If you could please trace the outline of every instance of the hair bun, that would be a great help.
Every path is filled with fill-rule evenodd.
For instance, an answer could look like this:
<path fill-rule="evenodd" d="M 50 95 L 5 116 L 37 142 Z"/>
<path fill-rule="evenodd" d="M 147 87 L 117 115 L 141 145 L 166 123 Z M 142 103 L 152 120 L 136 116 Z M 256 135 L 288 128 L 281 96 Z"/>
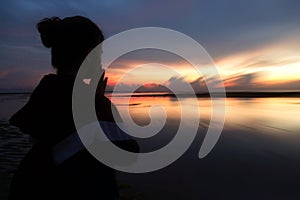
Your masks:
<path fill-rule="evenodd" d="M 53 17 L 51 18 L 46 18 L 42 20 L 37 24 L 37 28 L 40 34 L 41 39 L 44 46 L 48 48 L 54 47 L 53 46 L 58 39 L 59 32 L 60 28 L 61 19 L 58 17 Z"/>

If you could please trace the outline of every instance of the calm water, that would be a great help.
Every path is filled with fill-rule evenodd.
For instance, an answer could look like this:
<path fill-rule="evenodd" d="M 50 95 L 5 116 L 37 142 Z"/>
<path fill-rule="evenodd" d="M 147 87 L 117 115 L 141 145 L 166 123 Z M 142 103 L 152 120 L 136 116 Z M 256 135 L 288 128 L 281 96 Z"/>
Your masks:
<path fill-rule="evenodd" d="M 293 141 L 297 138 L 300 139 L 300 98 L 228 98 L 226 101 L 226 110 L 224 130 L 233 130 L 231 131 L 240 130 L 242 135 L 243 130 L 246 132 L 250 131 L 258 135 L 263 135 L 267 137 Z M 135 97 L 130 99 L 129 111 L 134 121 L 140 125 L 146 125 L 151 121 L 149 120 L 160 121 L 166 117 L 161 114 L 160 110 L 151 110 L 151 106 L 161 106 L 164 110 L 169 121 L 175 122 L 173 125 L 180 122 L 181 116 L 180 103 L 185 105 L 184 109 L 189 109 L 190 113 L 189 118 L 200 117 L 200 127 L 208 127 L 211 116 L 211 102 L 209 98 L 198 98 L 197 100 L 200 113 L 198 117 L 193 111 L 196 107 L 190 103 L 191 99 L 185 97 L 181 103 L 174 98 L 166 97 Z M 128 108 L 125 96 L 112 99 L 117 106 L 121 114 Z M 150 118 L 150 111 L 151 113 L 151 120 Z"/>
<path fill-rule="evenodd" d="M 300 119 L 299 115 L 300 111 L 300 98 L 228 98 L 226 101 L 226 120 L 225 127 L 236 128 L 251 128 L 266 133 L 281 134 L 287 136 L 298 134 L 300 130 Z M 132 116 L 139 123 L 143 126 L 143 119 L 145 124 L 149 123 L 149 109 L 154 105 L 161 105 L 166 111 L 169 118 L 180 119 L 180 103 L 175 98 L 165 97 L 134 97 L 130 99 L 129 109 Z M 25 104 L 29 98 L 29 94 L 14 94 L 10 95 L 0 95 L 0 121 L 7 121 L 9 117 Z M 209 121 L 211 114 L 211 103 L 209 98 L 199 98 L 198 102 L 200 110 L 201 121 Z M 113 99 L 118 108 L 121 113 L 125 110 L 127 106 L 125 97 L 119 97 Z M 156 115 L 155 111 L 152 116 L 154 120 L 164 116 L 157 115 Z M 183 103 L 188 105 L 190 98 L 185 98 Z"/>
<path fill-rule="evenodd" d="M 249 197 L 249 199 L 260 197 L 266 198 L 283 197 L 300 197 L 299 193 L 294 188 L 300 184 L 300 98 L 231 98 L 226 100 L 226 114 L 225 125 L 221 137 L 212 152 L 205 159 L 199 159 L 197 156 L 208 126 L 211 115 L 211 103 L 209 98 L 197 98 L 200 110 L 200 122 L 197 137 L 189 149 L 178 161 L 159 171 L 145 174 L 135 174 L 117 173 L 120 181 L 130 184 L 133 190 L 138 192 L 145 199 L 197 199 L 201 197 L 231 197 L 235 195 L 240 198 Z M 147 125 L 151 120 L 156 121 L 164 120 L 165 116 L 155 109 L 151 111 L 151 119 L 149 113 L 152 105 L 159 105 L 163 107 L 167 118 L 165 126 L 158 134 L 150 138 L 138 140 L 144 152 L 159 149 L 172 140 L 177 130 L 181 115 L 179 103 L 175 98 L 165 97 L 135 97 L 130 99 L 129 111 L 134 121 L 140 125 Z M 7 124 L 9 117 L 21 107 L 28 99 L 29 95 L 0 95 L 0 139 L 1 158 L 0 163 L 0 170 L 7 172 L 14 167 L 19 159 L 28 149 L 29 139 Z M 124 97 L 118 97 L 112 100 L 117 106 L 121 114 L 128 108 Z M 191 111 L 196 108 L 190 105 L 191 99 L 185 98 L 183 102 Z M 190 118 L 197 117 L 191 112 Z M 11 148 L 21 146 L 21 149 Z"/>

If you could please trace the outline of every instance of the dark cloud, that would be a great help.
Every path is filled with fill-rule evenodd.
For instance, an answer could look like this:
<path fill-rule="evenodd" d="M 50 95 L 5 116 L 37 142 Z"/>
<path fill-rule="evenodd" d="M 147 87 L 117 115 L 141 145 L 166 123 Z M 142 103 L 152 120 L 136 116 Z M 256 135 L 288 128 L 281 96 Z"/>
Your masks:
<path fill-rule="evenodd" d="M 205 46 L 212 55 L 216 58 L 226 55 L 247 50 L 251 50 L 263 45 L 274 42 L 279 38 L 287 34 L 298 25 L 300 17 L 300 13 L 297 11 L 300 7 L 299 1 L 270 0 L 262 1 L 257 0 L 247 1 L 232 0 L 230 1 L 200 1 L 199 6 L 193 7 L 194 11 L 190 11 L 190 28 L 189 30 L 195 38 Z"/>
<path fill-rule="evenodd" d="M 106 91 L 122 92 L 127 93 L 127 92 L 131 93 L 136 92 L 170 92 L 166 85 L 157 84 L 155 83 L 149 83 L 145 85 L 137 84 L 138 85 L 132 84 L 121 83 L 118 87 L 116 90 L 114 86 L 110 85 L 107 86 Z"/>

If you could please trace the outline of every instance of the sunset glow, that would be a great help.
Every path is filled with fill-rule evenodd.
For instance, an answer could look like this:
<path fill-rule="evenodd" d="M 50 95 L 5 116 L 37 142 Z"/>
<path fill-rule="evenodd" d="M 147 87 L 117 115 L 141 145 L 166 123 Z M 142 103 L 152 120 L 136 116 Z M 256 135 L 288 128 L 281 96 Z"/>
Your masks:
<path fill-rule="evenodd" d="M 240 90 L 286 90 L 297 90 L 296 84 L 300 82 L 300 53 L 295 50 L 292 53 L 292 49 L 284 48 L 278 44 L 263 48 L 231 55 L 218 59 L 215 63 L 224 82 L 226 88 L 231 89 L 237 88 Z M 186 62 L 177 58 L 176 59 L 162 62 L 164 64 L 156 63 L 148 63 L 147 60 L 143 61 L 127 60 L 120 64 L 109 66 L 106 73 L 109 78 L 108 86 L 112 87 L 119 82 L 119 84 L 123 84 L 132 85 L 136 84 L 143 85 L 150 83 L 154 83 L 158 84 L 167 85 L 170 78 L 175 77 L 182 78 L 189 83 L 205 77 L 191 65 L 187 62 Z M 205 72 L 210 66 L 199 66 Z M 158 62 L 160 61 L 160 56 L 157 56 Z M 174 60 L 178 59 L 178 65 Z M 177 71 L 172 73 L 171 69 Z M 151 87 L 155 90 L 155 87 Z"/>
<path fill-rule="evenodd" d="M 132 28 L 151 26 L 169 28 L 187 35 L 204 47 L 215 63 L 223 80 L 227 90 L 255 90 L 299 90 L 300 76 L 300 43 L 299 36 L 300 30 L 298 25 L 300 17 L 295 6 L 289 3 L 272 2 L 272 4 L 265 3 L 261 4 L 261 9 L 257 9 L 256 2 L 244 2 L 240 10 L 234 7 L 234 2 L 230 2 L 229 10 L 222 10 L 223 2 L 217 5 L 207 2 L 200 3 L 191 1 L 184 3 L 175 4 L 171 7 L 164 3 L 159 9 L 155 3 L 148 3 L 146 7 L 142 1 L 129 4 L 120 1 L 113 3 L 106 1 L 102 3 L 94 1 L 86 3 L 67 3 L 60 5 L 51 2 L 49 7 L 39 1 L 28 3 L 18 3 L 12 1 L 1 7 L 2 18 L 7 22 L 1 22 L 0 83 L 0 91 L 19 90 L 31 91 L 37 84 L 43 75 L 56 72 L 51 65 L 49 49 L 43 47 L 36 33 L 35 25 L 40 19 L 54 15 L 87 15 L 101 27 L 106 38 Z M 199 81 L 207 79 L 213 80 L 214 75 L 210 73 L 209 66 L 202 65 L 198 66 L 206 75 L 200 73 L 186 61 L 171 52 L 166 52 L 151 50 L 143 50 L 123 55 L 107 68 L 106 74 L 109 78 L 109 91 L 117 84 L 130 85 L 142 85 L 152 83 L 168 85 L 171 78 L 179 79 L 195 85 Z M 213 8 L 221 11 L 213 14 L 206 11 Z M 163 66 L 176 70 L 176 73 L 168 71 Z M 137 67 L 147 64 L 147 68 L 137 69 Z M 128 14 L 121 13 L 120 9 Z M 166 14 L 166 8 L 168 12 L 168 18 Z M 185 11 L 181 12 L 184 6 Z M 243 12 L 244 8 L 248 12 Z"/>

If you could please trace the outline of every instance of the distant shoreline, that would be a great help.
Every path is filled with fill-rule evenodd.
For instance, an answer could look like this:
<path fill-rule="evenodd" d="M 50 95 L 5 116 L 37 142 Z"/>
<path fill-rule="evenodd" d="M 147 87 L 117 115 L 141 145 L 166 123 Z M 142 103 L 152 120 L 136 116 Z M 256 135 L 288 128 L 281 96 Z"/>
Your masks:
<path fill-rule="evenodd" d="M 300 98 L 300 92 L 226 92 L 226 97 L 229 98 L 268 98 L 283 97 Z M 184 97 L 191 97 L 194 95 L 188 94 L 179 94 L 177 95 L 170 93 L 150 92 L 137 92 L 129 96 L 134 97 L 177 97 L 175 96 Z M 16 95 L 31 94 L 31 92 L 2 92 L 0 95 Z M 211 96 L 210 93 L 199 93 L 195 95 L 197 96 L 195 97 L 200 97 L 207 98 Z M 118 93 L 118 97 L 128 97 L 129 95 L 130 94 L 124 93 Z M 220 93 L 213 93 L 215 98 L 216 97 L 222 97 L 224 96 Z M 106 93 L 111 95 L 111 92 Z"/>
<path fill-rule="evenodd" d="M 300 98 L 300 92 L 227 92 L 226 95 L 227 98 L 263 98 L 282 97 L 291 97 Z M 171 93 L 148 93 L 144 92 L 146 93 L 135 93 L 130 96 L 133 97 L 177 97 L 175 96 L 184 97 L 191 97 L 194 95 L 190 94 L 180 94 L 176 95 Z M 207 98 L 211 96 L 210 93 L 199 93 L 195 95 L 197 96 L 195 97 L 200 97 Z M 212 93 L 214 94 L 213 96 L 217 98 L 219 97 L 223 97 L 224 96 L 220 93 Z M 125 93 L 123 96 L 121 92 L 120 94 L 119 92 L 118 97 L 128 97 L 129 95 Z"/>

